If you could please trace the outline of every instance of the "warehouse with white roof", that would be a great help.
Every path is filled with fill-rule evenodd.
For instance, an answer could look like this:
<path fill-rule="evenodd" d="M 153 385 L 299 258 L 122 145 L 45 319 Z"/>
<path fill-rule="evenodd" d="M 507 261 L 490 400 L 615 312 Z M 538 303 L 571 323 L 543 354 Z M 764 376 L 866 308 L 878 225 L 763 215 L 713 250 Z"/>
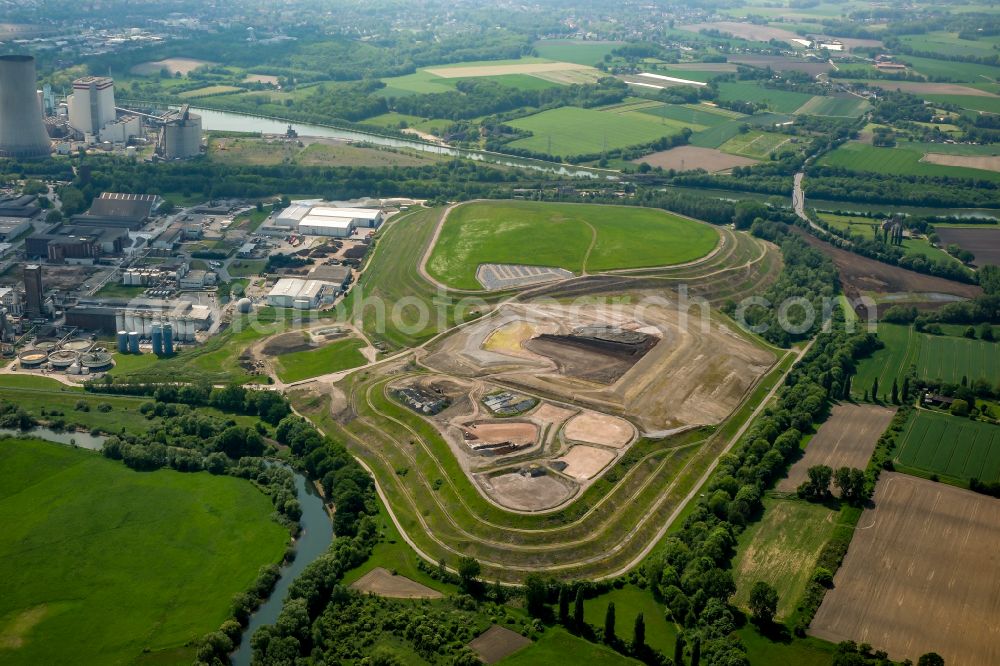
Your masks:
<path fill-rule="evenodd" d="M 325 298 L 332 295 L 337 291 L 337 287 L 328 283 L 315 280 L 305 280 L 293 278 L 283 278 L 278 280 L 268 294 L 267 299 L 268 304 L 275 307 L 280 307 L 302 309 L 312 309 L 318 307 Z"/>
<path fill-rule="evenodd" d="M 384 212 L 378 209 L 324 206 L 311 202 L 297 202 L 286 208 L 276 217 L 275 224 L 305 235 L 344 237 L 350 236 L 356 228 L 377 229 L 384 220 Z"/>

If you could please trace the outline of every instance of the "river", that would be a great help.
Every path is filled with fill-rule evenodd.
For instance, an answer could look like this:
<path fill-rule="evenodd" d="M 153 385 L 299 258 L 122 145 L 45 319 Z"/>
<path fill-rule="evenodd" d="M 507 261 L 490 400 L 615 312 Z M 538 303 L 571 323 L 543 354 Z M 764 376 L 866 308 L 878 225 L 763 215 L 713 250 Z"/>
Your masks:
<path fill-rule="evenodd" d="M 252 654 L 250 639 L 257 628 L 274 623 L 280 613 L 288 590 L 292 582 L 308 564 L 327 551 L 333 539 L 332 524 L 323 501 L 311 483 L 301 474 L 293 470 L 296 495 L 302 510 L 300 535 L 295 543 L 295 560 L 280 568 L 280 577 L 270 597 L 255 611 L 242 635 L 240 644 L 231 657 L 234 666 L 250 666 Z M 37 427 L 27 431 L 0 428 L 0 436 L 27 436 L 101 452 L 106 437 L 92 435 L 86 432 L 57 431 L 43 427 Z"/>
<path fill-rule="evenodd" d="M 582 178 L 604 178 L 617 181 L 618 173 L 611 170 L 598 169 L 527 158 L 521 158 L 494 152 L 464 149 L 413 139 L 407 139 L 374 133 L 323 125 L 304 123 L 276 118 L 193 107 L 189 107 L 201 116 L 203 130 L 243 132 L 258 132 L 264 134 L 285 134 L 289 125 L 302 137 L 315 137 L 341 139 L 395 148 L 404 148 L 441 155 L 446 155 L 516 167 L 556 173 L 560 175 Z"/>
<path fill-rule="evenodd" d="M 251 662 L 252 652 L 250 641 L 253 634 L 259 627 L 272 624 L 276 621 L 281 610 L 289 587 L 307 565 L 326 552 L 333 540 L 332 525 L 323 501 L 313 486 L 301 473 L 293 472 L 297 498 L 302 508 L 301 525 L 301 533 L 295 543 L 295 560 L 281 568 L 279 581 L 271 595 L 251 617 L 248 625 L 242 635 L 241 642 L 231 658 L 233 666 L 248 666 Z"/>

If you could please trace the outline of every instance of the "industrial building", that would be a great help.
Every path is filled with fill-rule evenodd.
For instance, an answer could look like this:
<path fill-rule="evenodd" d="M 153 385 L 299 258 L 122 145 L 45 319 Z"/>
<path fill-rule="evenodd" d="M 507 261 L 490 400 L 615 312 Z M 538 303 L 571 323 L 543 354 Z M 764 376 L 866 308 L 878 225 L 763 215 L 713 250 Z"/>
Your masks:
<path fill-rule="evenodd" d="M 348 267 L 341 265 L 319 265 L 313 267 L 308 274 L 307 279 L 328 283 L 334 286 L 339 293 L 345 291 L 351 279 L 351 271 Z"/>
<path fill-rule="evenodd" d="M 41 210 L 37 203 L 37 196 L 33 195 L 21 195 L 0 198 L 0 216 L 7 218 L 31 218 L 37 215 Z"/>
<path fill-rule="evenodd" d="M 10 315 L 19 316 L 23 314 L 24 310 L 22 294 L 16 290 L 10 287 L 0 287 L 0 307 Z"/>
<path fill-rule="evenodd" d="M 333 285 L 315 280 L 305 280 L 293 278 L 283 278 L 278 280 L 267 296 L 267 301 L 270 306 L 300 309 L 312 309 L 318 307 L 325 297 L 332 296 L 334 291 Z"/>
<path fill-rule="evenodd" d="M 160 132 L 157 144 L 157 154 L 166 159 L 184 159 L 200 155 L 202 127 L 200 115 L 191 113 L 186 106 L 171 117 L 166 118 Z"/>
<path fill-rule="evenodd" d="M 33 319 L 37 319 L 43 317 L 44 292 L 41 266 L 36 264 L 28 264 L 24 266 L 23 273 L 25 292 L 25 313 L 28 318 Z"/>
<path fill-rule="evenodd" d="M 72 216 L 71 221 L 74 225 L 108 227 L 122 227 L 132 231 L 138 230 L 149 221 L 162 200 L 158 195 L 103 192 L 94 200 L 89 210 L 84 214 Z"/>
<path fill-rule="evenodd" d="M 2 55 L 0 59 L 0 157 L 23 159 L 47 158 L 51 151 L 51 144 L 45 128 L 42 110 L 37 98 L 37 85 L 34 57 L 26 55 Z"/>
<path fill-rule="evenodd" d="M 0 217 L 0 242 L 8 242 L 20 236 L 32 228 L 32 224 L 31 220 L 27 218 L 5 217 Z"/>
<path fill-rule="evenodd" d="M 68 119 L 70 127 L 78 137 L 91 144 L 106 141 L 114 143 L 123 143 L 141 133 L 141 125 L 138 116 L 125 116 L 120 123 L 117 117 L 114 94 L 114 81 L 108 77 L 86 76 L 73 81 L 73 93 L 67 97 Z"/>
<path fill-rule="evenodd" d="M 25 251 L 28 258 L 45 258 L 52 262 L 67 263 L 92 263 L 104 255 L 120 255 L 128 240 L 127 230 L 120 228 L 101 228 L 66 226 L 58 225 L 48 233 L 30 235 L 25 242 Z"/>
<path fill-rule="evenodd" d="M 345 237 L 350 236 L 355 228 L 378 228 L 384 220 L 384 212 L 378 209 L 365 208 L 333 207 L 318 205 L 314 202 L 296 202 L 279 213 L 275 220 L 275 226 L 285 227 L 306 235 Z"/>
<path fill-rule="evenodd" d="M 143 339 L 150 339 L 154 323 L 171 323 L 174 339 L 183 342 L 193 342 L 197 332 L 208 329 L 211 324 L 211 309 L 207 306 L 193 304 L 187 301 L 176 302 L 153 299 L 134 299 L 127 301 L 109 299 L 105 301 L 82 301 L 77 305 L 66 310 L 66 325 L 113 335 L 120 331 L 135 332 Z"/>

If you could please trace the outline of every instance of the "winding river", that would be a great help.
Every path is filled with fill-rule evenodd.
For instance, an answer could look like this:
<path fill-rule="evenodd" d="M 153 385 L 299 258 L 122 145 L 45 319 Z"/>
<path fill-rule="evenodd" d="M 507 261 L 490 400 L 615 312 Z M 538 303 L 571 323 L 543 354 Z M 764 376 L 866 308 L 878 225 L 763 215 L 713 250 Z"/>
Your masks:
<path fill-rule="evenodd" d="M 295 543 L 295 560 L 281 567 L 279 579 L 271 595 L 253 614 L 242 635 L 240 644 L 230 658 L 235 666 L 250 666 L 252 654 L 250 641 L 253 634 L 259 627 L 275 623 L 280 613 L 288 590 L 292 582 L 308 564 L 327 551 L 333 539 L 331 520 L 325 508 L 323 500 L 305 476 L 293 470 L 297 498 L 302 510 L 300 535 Z M 106 438 L 85 432 L 57 431 L 43 427 L 37 427 L 27 431 L 0 428 L 0 436 L 28 436 L 96 451 L 100 451 Z"/>

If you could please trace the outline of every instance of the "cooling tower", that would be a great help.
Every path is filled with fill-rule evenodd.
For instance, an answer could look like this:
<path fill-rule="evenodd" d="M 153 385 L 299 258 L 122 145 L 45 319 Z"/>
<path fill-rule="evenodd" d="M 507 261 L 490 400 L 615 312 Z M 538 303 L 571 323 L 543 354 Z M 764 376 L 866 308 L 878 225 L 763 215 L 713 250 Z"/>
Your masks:
<path fill-rule="evenodd" d="M 0 55 L 0 157 L 24 158 L 38 158 L 47 157 L 50 153 L 50 144 L 36 96 L 36 79 L 34 57 L 25 55 Z"/>

